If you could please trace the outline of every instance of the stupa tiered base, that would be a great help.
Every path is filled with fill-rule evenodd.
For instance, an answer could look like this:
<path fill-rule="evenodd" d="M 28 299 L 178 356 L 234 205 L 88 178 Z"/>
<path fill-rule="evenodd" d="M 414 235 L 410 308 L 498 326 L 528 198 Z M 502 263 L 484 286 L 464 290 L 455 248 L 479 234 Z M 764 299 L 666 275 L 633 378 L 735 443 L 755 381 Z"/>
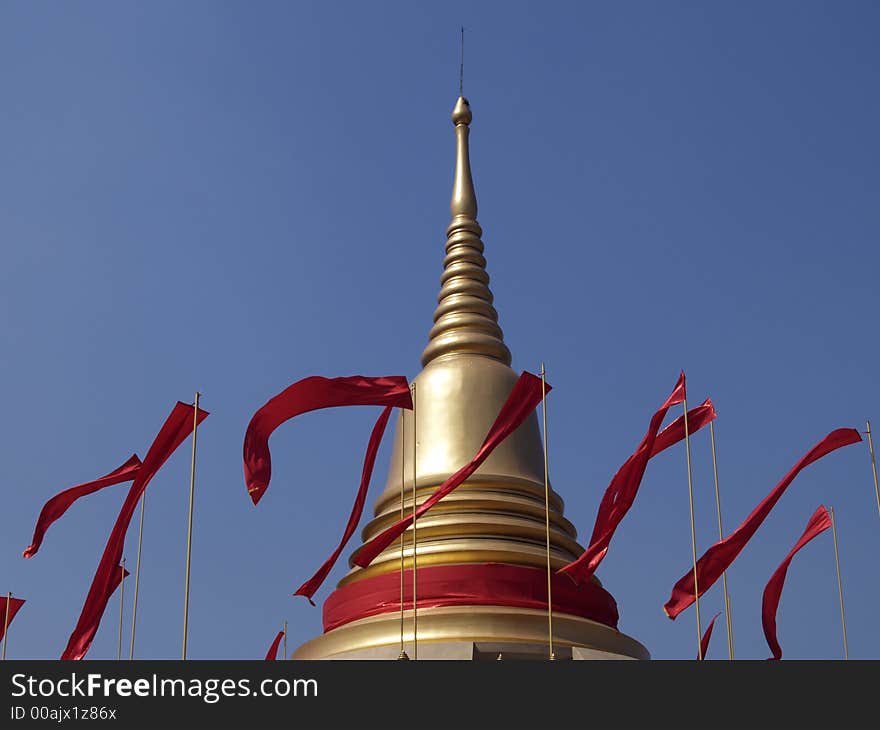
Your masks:
<path fill-rule="evenodd" d="M 417 619 L 418 658 L 426 659 L 475 659 L 503 657 L 529 659 L 549 658 L 549 645 L 546 571 L 530 566 L 491 563 L 430 566 L 418 570 Z M 399 573 L 383 574 L 342 585 L 328 597 L 323 606 L 324 635 L 300 647 L 293 657 L 307 659 L 395 659 L 403 648 L 412 659 L 416 654 L 413 644 L 412 570 L 405 570 L 402 585 Z M 552 575 L 554 656 L 558 659 L 595 658 L 649 658 L 645 647 L 616 630 L 618 614 L 615 599 L 595 580 L 578 585 L 565 575 Z"/>
<path fill-rule="evenodd" d="M 488 606 L 453 606 L 418 610 L 418 659 L 476 660 L 515 659 L 539 660 L 548 658 L 547 611 L 543 610 Z M 293 659 L 384 660 L 398 659 L 400 651 L 400 613 L 373 616 L 346 624 L 300 646 L 293 655 Z M 563 614 L 553 616 L 554 638 L 554 653 L 557 660 L 575 659 L 650 659 L 647 649 L 637 641 L 609 627 L 592 620 Z M 404 651 L 413 659 L 412 610 L 404 611 Z"/>

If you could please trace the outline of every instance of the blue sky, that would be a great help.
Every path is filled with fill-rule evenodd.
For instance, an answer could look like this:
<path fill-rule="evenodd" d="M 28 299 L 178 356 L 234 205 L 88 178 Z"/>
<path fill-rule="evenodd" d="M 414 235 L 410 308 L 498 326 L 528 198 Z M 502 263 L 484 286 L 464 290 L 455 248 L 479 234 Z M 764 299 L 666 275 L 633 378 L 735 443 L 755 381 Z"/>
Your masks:
<path fill-rule="evenodd" d="M 350 506 L 374 409 L 320 412 L 285 425 L 273 436 L 274 481 L 259 507 L 252 507 L 242 479 L 241 444 L 249 416 L 271 395 L 305 375 L 417 374 L 439 286 L 454 160 L 454 138 L 449 116 L 458 91 L 458 26 L 466 29 L 465 94 L 473 105 L 472 159 L 491 282 L 514 369 L 537 371 L 543 359 L 554 389 L 550 400 L 551 478 L 581 536 L 589 534 L 602 491 L 684 368 L 693 404 L 711 395 L 718 410 L 718 454 L 725 523 L 732 529 L 807 449 L 833 428 L 880 421 L 877 332 L 880 194 L 878 6 L 870 3 L 415 3 L 5 2 L 0 10 L 0 304 L 3 374 L 0 384 L 0 589 L 27 599 L 10 632 L 9 657 L 56 658 L 68 639 L 126 487 L 111 488 L 80 503 L 52 527 L 38 556 L 20 559 L 43 501 L 63 488 L 105 473 L 146 448 L 176 400 L 191 401 L 197 388 L 210 415 L 199 436 L 189 655 L 196 658 L 262 658 L 283 619 L 289 620 L 289 650 L 320 632 L 320 609 L 290 595 L 335 546 Z M 820 502 L 837 509 L 851 657 L 880 657 L 876 621 L 880 529 L 866 445 L 837 452 L 801 474 L 729 573 L 738 658 L 768 657 L 760 623 L 761 590 Z M 685 451 L 676 448 L 651 462 L 636 505 L 622 525 L 598 574 L 620 604 L 620 629 L 644 642 L 657 659 L 693 658 L 696 641 L 693 608 L 671 623 L 660 609 L 691 560 Z M 138 657 L 175 659 L 181 651 L 189 444 L 171 459 L 149 487 L 138 625 Z M 837 658 L 843 654 L 831 534 L 813 541 L 792 564 L 779 612 L 779 637 L 786 658 Z M 699 551 L 717 539 L 708 433 L 692 439 Z M 89 657 L 115 658 L 118 602 L 113 598 Z M 721 607 L 720 583 L 702 600 L 704 622 Z M 377 462 L 372 496 L 385 484 L 388 444 Z M 709 657 L 726 657 L 723 623 L 718 625 Z M 345 569 L 341 561 L 317 597 L 323 600 Z M 133 562 L 137 532 L 131 528 L 125 554 Z"/>

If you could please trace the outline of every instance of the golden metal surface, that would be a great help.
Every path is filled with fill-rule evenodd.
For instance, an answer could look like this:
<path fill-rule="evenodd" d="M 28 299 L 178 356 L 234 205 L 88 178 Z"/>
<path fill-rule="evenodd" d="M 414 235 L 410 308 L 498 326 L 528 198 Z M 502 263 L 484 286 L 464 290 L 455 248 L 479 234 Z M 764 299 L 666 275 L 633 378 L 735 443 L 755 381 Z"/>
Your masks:
<path fill-rule="evenodd" d="M 464 482 L 451 494 L 446 497 L 437 506 L 471 498 L 504 500 L 514 500 L 516 504 L 513 511 L 528 511 L 533 507 L 539 507 L 543 516 L 544 496 L 543 484 L 539 485 L 530 480 L 509 476 L 499 478 L 489 474 L 482 474 L 478 471 Z M 574 539 L 577 535 L 575 527 L 561 516 L 564 506 L 562 498 L 551 489 L 550 496 L 551 509 L 555 512 L 558 518 L 567 525 L 566 530 Z M 374 513 L 381 516 L 390 517 L 395 511 L 394 498 L 385 503 L 385 492 L 375 504 Z M 442 475 L 438 475 L 435 482 L 427 484 L 423 481 L 417 490 L 418 498 L 427 498 L 443 480 Z M 409 505 L 409 498 L 405 498 Z"/>
<path fill-rule="evenodd" d="M 120 588 L 120 605 L 119 618 L 118 637 L 117 660 L 121 660 L 122 651 L 123 631 L 124 603 L 124 591 L 125 569 L 125 559 L 123 556 L 120 566 L 121 573 Z"/>
<path fill-rule="evenodd" d="M 404 579 L 404 561 L 405 557 L 404 548 L 405 533 L 398 541 L 400 548 L 400 562 L 399 566 L 400 588 L 399 600 L 400 606 L 400 652 L 399 659 L 403 659 L 406 655 L 404 649 L 404 614 L 405 610 L 404 601 L 404 590 L 405 586 Z M 400 513 L 399 517 L 402 522 L 405 516 L 405 496 L 404 492 L 405 474 L 403 473 L 404 461 L 401 459 L 400 506 Z M 400 418 L 403 419 L 405 414 L 405 409 L 400 409 Z M 391 521 L 390 518 L 388 521 L 390 526 Z"/>
<path fill-rule="evenodd" d="M 420 613 L 419 643 L 452 641 L 456 640 L 531 643 L 546 646 L 546 611 L 499 606 L 478 606 L 470 607 L 455 606 L 435 608 L 423 608 Z M 331 659 L 348 652 L 384 646 L 396 647 L 398 640 L 398 620 L 396 614 L 383 614 L 355 621 L 326 633 L 300 646 L 293 655 L 293 659 Z M 555 643 L 560 646 L 576 646 L 638 659 L 649 659 L 650 655 L 645 647 L 635 640 L 616 630 L 588 619 L 556 612 L 554 628 Z"/>
<path fill-rule="evenodd" d="M 554 661 L 555 657 L 553 642 L 552 577 L 551 560 L 550 512 L 549 483 L 548 440 L 546 397 L 546 380 L 544 363 L 541 362 L 543 436 L 544 468 L 545 524 L 545 541 L 546 563 L 547 593 L 548 637 L 549 659 Z"/>
<path fill-rule="evenodd" d="M 687 411 L 687 402 L 686 397 L 683 401 L 683 420 L 686 448 L 687 471 L 690 511 L 690 520 L 693 555 L 693 566 L 697 633 L 698 659 L 703 660 L 701 621 L 700 613 L 699 592 L 697 576 L 697 556 L 695 526 L 693 486 L 690 451 Z"/>
<path fill-rule="evenodd" d="M 476 220 L 477 204 L 471 172 L 468 143 L 469 127 L 472 117 L 468 101 L 463 97 L 459 97 L 452 114 L 457 141 L 456 164 L 453 191 L 450 208 L 452 220 L 447 230 L 446 256 L 439 295 L 429 342 L 422 355 L 422 366 L 444 355 L 465 353 L 482 355 L 494 358 L 508 366 L 511 361 L 511 354 L 504 342 L 496 311 L 492 305 L 493 297 L 488 285 L 489 277 L 485 270 L 484 246 L 481 240 L 482 230 Z"/>
<path fill-rule="evenodd" d="M 718 475 L 714 422 L 710 421 L 711 446 L 713 467 L 719 535 L 719 541 L 724 539 L 720 498 L 719 480 Z M 730 611 L 730 599 L 729 597 L 726 570 L 722 574 L 723 596 L 725 611 L 729 657 L 730 661 L 734 659 L 734 650 L 732 630 L 732 619 Z"/>
<path fill-rule="evenodd" d="M 866 421 L 868 442 L 871 461 L 873 478 L 875 490 L 875 495 L 877 503 L 878 513 L 880 515 L 880 483 L 878 483 L 878 477 L 875 454 L 871 428 L 870 420 Z"/>
<path fill-rule="evenodd" d="M 3 640 L 2 647 L 2 660 L 6 660 L 6 652 L 9 623 L 9 616 L 11 603 L 12 593 L 8 591 L 5 608 Z"/>
<path fill-rule="evenodd" d="M 841 618 L 845 658 L 848 661 L 848 644 L 843 595 L 842 582 L 836 525 L 836 521 L 833 506 L 830 510 L 836 566 L 838 587 Z"/>
<path fill-rule="evenodd" d="M 191 478 L 190 485 L 187 538 L 185 578 L 184 611 L 182 647 L 182 659 L 186 660 L 187 656 L 188 622 L 191 555 L 193 519 L 196 453 L 199 404 L 200 392 L 196 391 L 194 401 L 194 411 L 192 439 Z"/>
<path fill-rule="evenodd" d="M 135 636 L 139 595 L 139 579 L 144 525 L 145 509 L 145 502 L 146 490 L 141 495 L 141 503 L 136 564 L 132 619 L 131 633 L 130 640 L 130 660 L 134 659 Z"/>
<path fill-rule="evenodd" d="M 418 621 L 417 576 L 418 551 L 417 536 L 417 462 L 418 440 L 417 424 L 418 426 L 416 395 L 416 383 L 412 383 L 411 388 L 411 395 L 413 407 L 413 421 L 412 468 L 413 472 L 412 493 L 412 512 L 413 516 L 411 530 L 413 547 L 411 553 L 411 557 L 413 588 L 412 595 L 413 637 L 413 660 L 418 660 Z"/>
<path fill-rule="evenodd" d="M 473 458 L 518 379 L 493 307 L 469 160 L 468 137 L 472 115 L 467 101 L 459 97 L 452 115 L 457 143 L 456 166 L 441 289 L 428 344 L 422 355 L 423 370 L 412 380 L 414 409 L 398 413 L 386 486 L 374 504 L 373 518 L 361 531 L 365 543 L 424 501 L 450 476 Z M 549 481 L 537 415 L 533 413 L 488 456 L 472 476 L 417 521 L 417 548 L 415 524 L 363 569 L 354 565 L 339 582 L 339 588 L 372 576 L 391 574 L 417 567 L 482 563 L 503 563 L 548 569 L 559 569 L 583 553 L 574 527 L 563 515 L 564 503 Z M 491 640 L 543 644 L 547 658 L 548 612 L 499 606 L 395 611 L 344 625 L 304 645 L 294 653 L 294 658 L 317 658 L 392 644 L 393 656 L 404 655 L 405 641 L 432 642 Z M 554 646 L 577 646 L 635 657 L 648 657 L 643 646 L 614 630 L 595 622 L 553 612 L 551 634 Z M 412 628 L 402 619 L 412 616 Z"/>
<path fill-rule="evenodd" d="M 503 563 L 544 568 L 546 559 L 544 547 L 508 539 L 469 538 L 465 540 L 449 540 L 440 544 L 432 545 L 421 543 L 418 550 L 418 565 L 422 567 L 453 564 L 484 563 Z M 397 554 L 392 557 L 383 558 L 384 552 L 368 567 L 364 569 L 357 568 L 351 571 L 338 582 L 339 588 L 360 579 L 398 571 L 399 558 Z M 551 564 L 554 569 L 561 568 L 572 560 L 569 554 L 551 549 Z M 405 569 L 411 568 L 412 547 L 405 549 Z"/>
<path fill-rule="evenodd" d="M 420 442 L 416 477 L 418 484 L 432 489 L 421 493 L 425 496 L 470 460 L 478 450 L 518 378 L 517 374 L 506 365 L 490 358 L 471 355 L 459 355 L 434 360 L 414 379 L 418 388 L 419 404 L 418 413 L 404 422 L 406 444 L 413 443 L 413 422 L 417 420 L 417 430 Z M 473 482 L 485 476 L 493 483 L 531 484 L 538 504 L 543 503 L 543 454 L 537 418 L 534 413 L 491 453 L 469 481 Z M 406 459 L 406 473 L 410 489 L 413 470 L 412 457 L 401 450 L 400 419 L 397 420 L 388 481 L 376 504 L 376 513 L 394 510 L 393 504 L 399 496 L 400 458 Z"/>
<path fill-rule="evenodd" d="M 450 514 L 442 512 L 435 514 L 433 508 L 419 520 L 419 544 L 437 542 L 436 538 L 465 537 L 476 534 L 488 537 L 501 537 L 522 538 L 541 545 L 546 541 L 545 530 L 536 524 L 534 520 L 515 516 L 499 515 L 483 512 L 464 513 L 458 512 Z M 570 560 L 576 559 L 582 552 L 581 547 L 567 535 L 554 527 L 550 531 L 551 544 L 570 555 Z M 389 550 L 406 542 L 408 532 L 389 545 Z"/>
<path fill-rule="evenodd" d="M 526 517 L 543 518 L 544 506 L 519 498 L 514 494 L 499 492 L 487 493 L 464 490 L 463 486 L 442 500 L 420 519 L 420 525 L 431 524 L 430 520 L 436 520 L 442 514 L 447 521 L 466 520 L 469 514 L 476 513 L 482 517 L 490 513 L 496 519 Z M 582 550 L 575 542 L 576 532 L 572 524 L 560 514 L 551 510 L 550 521 L 554 531 L 561 533 L 577 546 L 576 553 L 579 556 Z M 398 520 L 397 516 L 391 512 L 376 518 L 363 530 L 362 537 L 364 543 Z"/>

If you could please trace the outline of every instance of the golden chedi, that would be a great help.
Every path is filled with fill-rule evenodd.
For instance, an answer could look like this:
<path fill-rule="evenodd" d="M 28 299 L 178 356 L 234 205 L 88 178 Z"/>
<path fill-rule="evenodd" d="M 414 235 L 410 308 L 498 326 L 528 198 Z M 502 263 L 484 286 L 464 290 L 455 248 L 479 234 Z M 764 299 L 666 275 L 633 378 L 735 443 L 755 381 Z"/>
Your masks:
<path fill-rule="evenodd" d="M 324 604 L 324 634 L 298 647 L 294 659 L 483 659 L 549 658 L 544 454 L 536 413 L 532 415 L 495 449 L 474 475 L 431 509 L 366 568 L 353 566 Z M 418 504 L 475 455 L 516 380 L 489 287 L 469 158 L 468 137 L 472 116 L 467 99 L 459 97 L 452 114 L 457 143 L 456 167 L 441 286 L 428 343 L 422 355 L 422 370 L 413 381 L 414 411 L 402 411 L 397 420 L 387 485 L 374 506 L 374 517 L 361 533 L 365 543 L 413 509 L 413 490 Z M 597 580 L 581 587 L 554 572 L 583 553 L 572 524 L 563 515 L 563 500 L 551 488 L 549 519 L 553 645 L 555 659 L 649 658 L 644 646 L 616 630 L 617 606 Z"/>

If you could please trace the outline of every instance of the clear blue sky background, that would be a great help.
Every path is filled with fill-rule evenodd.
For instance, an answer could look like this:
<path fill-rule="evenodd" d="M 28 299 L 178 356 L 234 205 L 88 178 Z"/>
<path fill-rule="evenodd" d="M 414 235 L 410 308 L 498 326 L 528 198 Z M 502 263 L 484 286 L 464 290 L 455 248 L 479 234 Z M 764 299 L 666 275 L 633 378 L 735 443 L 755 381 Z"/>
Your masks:
<path fill-rule="evenodd" d="M 252 507 L 242 479 L 241 444 L 249 416 L 271 395 L 307 374 L 416 374 L 438 292 L 454 158 L 451 110 L 458 92 L 458 26 L 467 27 L 465 89 L 473 107 L 472 158 L 493 290 L 516 370 L 548 366 L 552 479 L 582 537 L 590 533 L 598 498 L 684 367 L 693 404 L 711 394 L 719 412 L 717 435 L 724 517 L 731 530 L 806 450 L 833 428 L 880 420 L 877 319 L 880 168 L 879 7 L 871 2 L 726 3 L 432 3 L 4 2 L 0 8 L 0 338 L 4 344 L 0 385 L 0 588 L 29 600 L 10 631 L 10 657 L 57 658 L 69 637 L 126 487 L 108 489 L 77 504 L 51 531 L 35 559 L 21 559 L 43 501 L 61 489 L 107 472 L 137 450 L 142 456 L 173 404 L 200 390 L 210 417 L 200 431 L 189 654 L 196 658 L 261 658 L 284 618 L 290 622 L 289 650 L 320 632 L 320 609 L 290 595 L 334 547 L 349 511 L 374 410 L 350 409 L 314 414 L 286 425 L 273 436 L 274 480 L 259 508 Z M 757 660 L 768 656 L 759 621 L 762 588 L 820 502 L 837 508 L 851 657 L 878 658 L 880 528 L 865 444 L 839 451 L 802 474 L 729 572 L 737 655 Z M 693 608 L 671 623 L 660 609 L 691 560 L 685 451 L 677 448 L 651 462 L 638 500 L 616 536 L 599 575 L 620 604 L 620 629 L 644 642 L 656 658 L 693 658 L 697 646 Z M 190 444 L 171 459 L 149 488 L 137 656 L 174 659 L 180 653 Z M 831 534 L 805 548 L 792 565 L 778 616 L 785 658 L 841 658 L 842 642 Z M 708 432 L 693 438 L 699 551 L 717 539 Z M 115 657 L 118 601 L 113 598 L 89 657 Z M 703 600 L 703 623 L 721 607 L 720 583 Z M 389 448 L 380 453 L 372 495 L 384 484 Z M 724 629 L 719 625 L 709 657 L 726 657 Z M 317 597 L 322 600 L 345 570 L 342 561 Z M 125 553 L 134 561 L 136 520 Z"/>

